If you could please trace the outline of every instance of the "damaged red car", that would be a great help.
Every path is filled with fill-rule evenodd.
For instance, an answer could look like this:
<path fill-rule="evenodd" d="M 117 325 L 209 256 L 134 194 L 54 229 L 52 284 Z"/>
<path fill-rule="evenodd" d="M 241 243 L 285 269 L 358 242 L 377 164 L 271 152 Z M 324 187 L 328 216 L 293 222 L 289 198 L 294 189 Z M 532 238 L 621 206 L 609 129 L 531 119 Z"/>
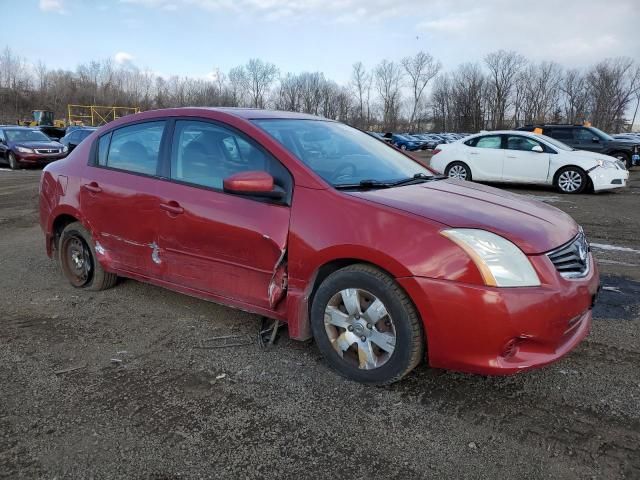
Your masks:
<path fill-rule="evenodd" d="M 384 384 L 399 380 L 424 359 L 433 367 L 491 375 L 509 374 L 549 364 L 571 351 L 589 332 L 599 276 L 583 231 L 568 215 L 550 206 L 480 184 L 442 178 L 403 153 L 370 136 L 343 124 L 303 114 L 246 109 L 179 108 L 146 112 L 122 118 L 97 130 L 67 157 L 44 168 L 40 189 L 40 221 L 46 237 L 46 252 L 57 259 L 62 271 L 73 286 L 95 291 L 115 286 L 118 276 L 146 282 L 286 322 L 290 337 L 301 340 L 313 338 L 328 363 L 343 376 L 366 383 Z"/>

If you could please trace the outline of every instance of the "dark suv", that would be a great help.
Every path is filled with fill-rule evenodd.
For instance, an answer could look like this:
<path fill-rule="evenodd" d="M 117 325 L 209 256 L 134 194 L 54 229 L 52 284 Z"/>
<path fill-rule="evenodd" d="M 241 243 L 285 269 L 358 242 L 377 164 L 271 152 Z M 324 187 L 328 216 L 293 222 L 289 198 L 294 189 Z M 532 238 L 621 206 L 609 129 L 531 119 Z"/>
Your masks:
<path fill-rule="evenodd" d="M 616 139 L 595 127 L 579 125 L 546 124 L 542 125 L 529 125 L 518 128 L 518 130 L 533 131 L 536 127 L 543 130 L 543 134 L 558 140 L 578 150 L 586 150 L 612 156 L 624 162 L 627 168 L 640 164 L 640 140 L 628 139 L 629 140 Z"/>

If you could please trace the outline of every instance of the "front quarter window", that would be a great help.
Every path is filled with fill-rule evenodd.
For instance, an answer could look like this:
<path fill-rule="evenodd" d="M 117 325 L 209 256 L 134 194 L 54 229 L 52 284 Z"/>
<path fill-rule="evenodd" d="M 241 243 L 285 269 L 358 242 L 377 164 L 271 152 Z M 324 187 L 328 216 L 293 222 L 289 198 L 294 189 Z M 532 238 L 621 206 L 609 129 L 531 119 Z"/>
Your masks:
<path fill-rule="evenodd" d="M 317 174 L 333 186 L 356 185 L 361 182 L 378 183 L 391 183 L 417 176 L 432 177 L 432 172 L 391 147 L 354 128 L 337 122 L 318 120 L 294 119 L 258 119 L 253 122 L 266 132 Z"/>

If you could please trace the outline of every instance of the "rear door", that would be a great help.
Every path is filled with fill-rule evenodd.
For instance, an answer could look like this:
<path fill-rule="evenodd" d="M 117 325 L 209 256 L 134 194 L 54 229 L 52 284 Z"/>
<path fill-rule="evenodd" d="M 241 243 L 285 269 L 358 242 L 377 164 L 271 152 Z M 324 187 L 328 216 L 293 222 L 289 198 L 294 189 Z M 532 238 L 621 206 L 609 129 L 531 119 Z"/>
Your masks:
<path fill-rule="evenodd" d="M 97 158 L 82 181 L 80 198 L 82 211 L 86 218 L 97 246 L 97 253 L 105 262 L 122 271 L 131 272 L 148 277 L 161 277 L 163 266 L 158 256 L 158 225 L 161 218 L 160 203 L 158 195 L 161 164 L 160 159 L 166 122 L 162 120 L 128 125 L 101 136 L 98 142 Z"/>
<path fill-rule="evenodd" d="M 467 159 L 472 172 L 473 179 L 477 180 L 500 181 L 502 178 L 502 173 L 504 161 L 504 151 L 501 147 L 502 143 L 502 139 L 501 135 L 488 135 L 480 137 L 476 137 L 465 143 L 469 148 L 467 149 Z"/>
<path fill-rule="evenodd" d="M 289 226 L 292 177 L 280 163 L 249 138 L 221 123 L 192 119 L 176 120 L 172 135 L 170 161 L 170 181 L 164 183 L 161 193 L 162 218 L 160 224 L 160 238 L 161 254 L 166 265 L 165 277 L 169 282 L 198 291 L 270 309 L 269 287 L 277 265 L 281 266 L 286 248 Z M 230 194 L 223 191 L 223 180 L 234 173 L 264 170 L 273 176 L 276 183 L 288 192 L 286 201 L 279 203 L 270 200 Z"/>
<path fill-rule="evenodd" d="M 546 183 L 549 170 L 550 155 L 547 148 L 538 141 L 522 135 L 505 135 L 505 157 L 503 169 L 503 181 L 510 181 L 528 183 Z M 544 151 L 540 152 L 531 150 L 535 147 L 539 147 Z"/>

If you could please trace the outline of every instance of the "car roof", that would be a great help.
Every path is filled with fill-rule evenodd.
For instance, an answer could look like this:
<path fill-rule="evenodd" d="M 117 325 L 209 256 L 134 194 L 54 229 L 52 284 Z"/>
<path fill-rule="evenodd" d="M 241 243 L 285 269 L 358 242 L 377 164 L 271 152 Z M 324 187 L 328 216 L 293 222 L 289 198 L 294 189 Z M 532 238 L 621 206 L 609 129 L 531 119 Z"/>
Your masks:
<path fill-rule="evenodd" d="M 164 112 L 179 113 L 183 110 L 188 111 L 199 110 L 220 112 L 244 119 L 295 119 L 320 120 L 331 121 L 331 120 L 321 117 L 303 113 L 263 109 L 236 107 L 181 107 L 177 108 L 173 108 L 157 110 L 153 110 L 153 112 Z"/>

